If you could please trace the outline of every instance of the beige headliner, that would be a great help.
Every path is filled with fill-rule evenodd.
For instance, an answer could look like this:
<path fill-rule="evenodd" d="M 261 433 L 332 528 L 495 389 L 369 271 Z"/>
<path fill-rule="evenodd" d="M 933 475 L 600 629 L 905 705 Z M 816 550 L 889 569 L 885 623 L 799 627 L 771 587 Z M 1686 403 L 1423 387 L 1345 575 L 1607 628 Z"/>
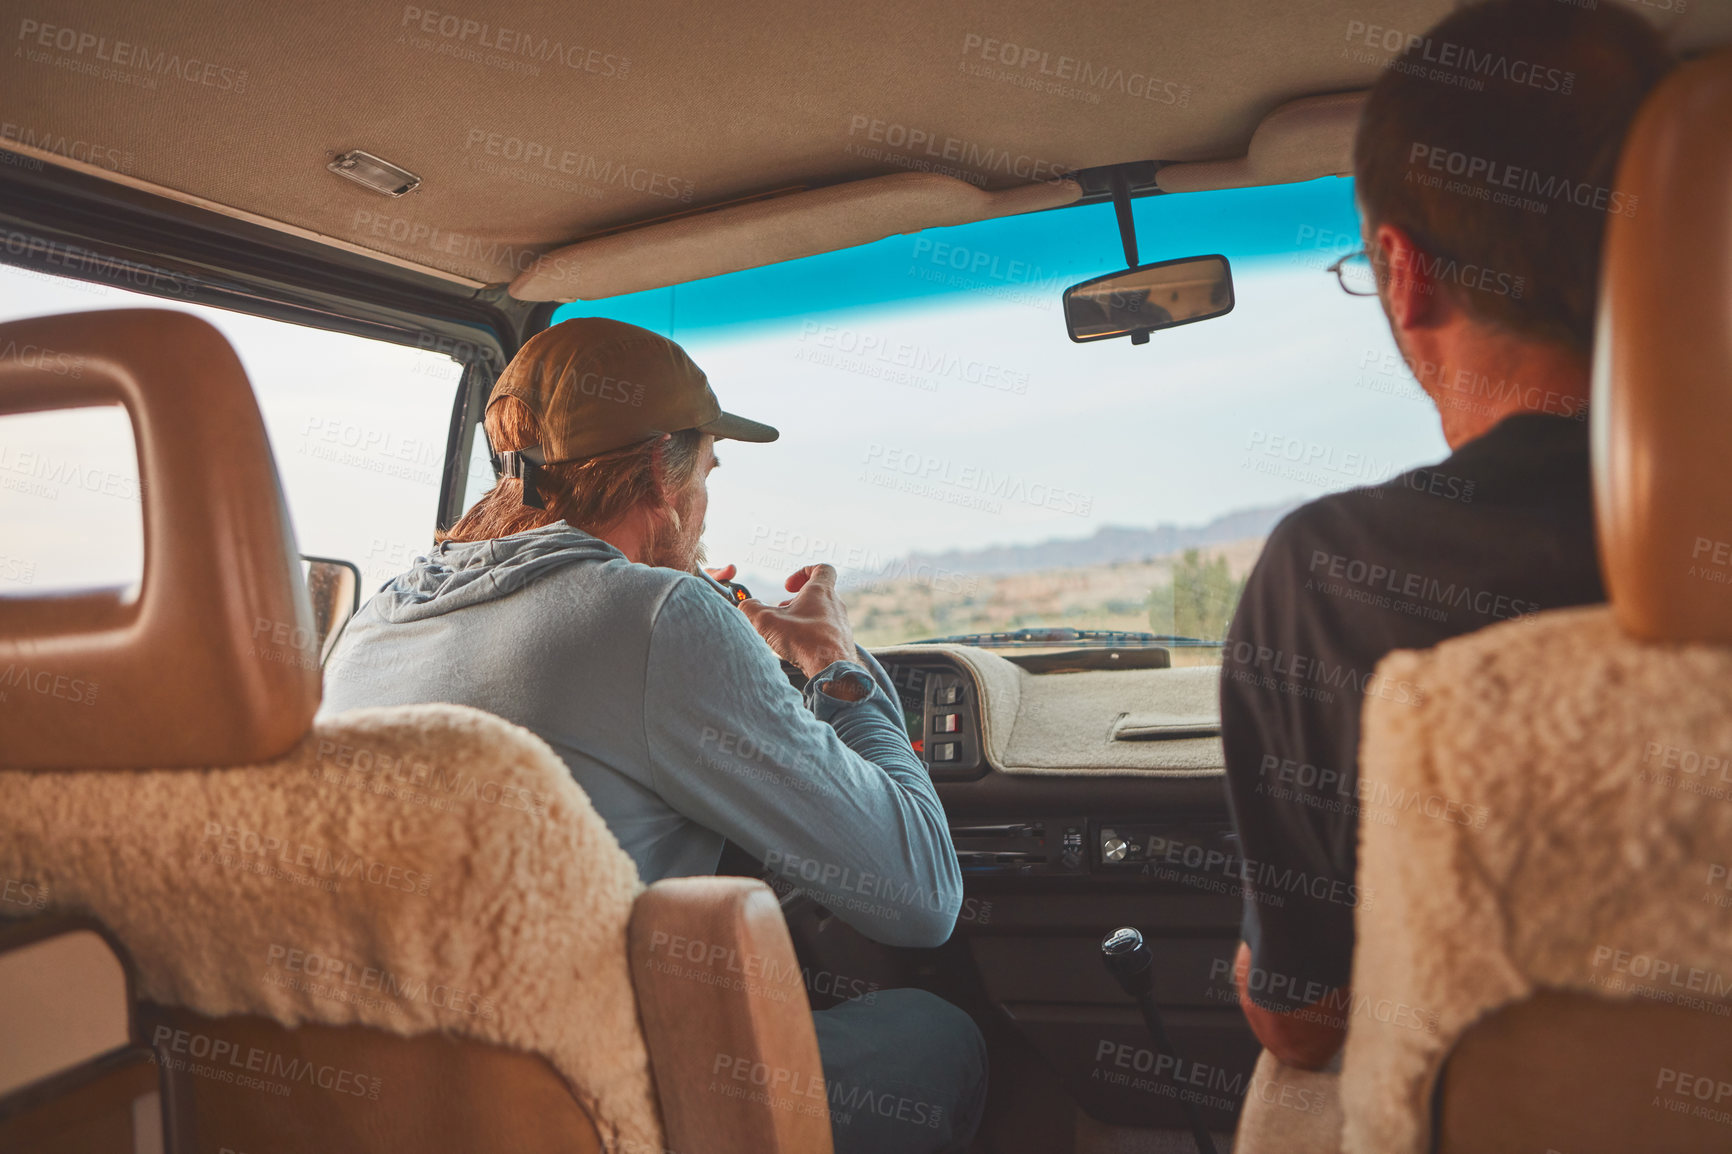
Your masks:
<path fill-rule="evenodd" d="M 1387 4 L 1348 0 L 1183 0 L 1074 7 L 1043 0 L 1012 0 L 985 9 L 902 0 L 840 5 L 751 0 L 721 7 L 673 0 L 563 8 L 504 0 L 359 6 L 334 0 L 262 5 L 84 0 L 76 6 L 4 0 L 10 52 L 0 76 L 0 145 L 469 283 L 510 283 L 544 253 L 597 233 L 748 197 L 933 167 L 991 191 L 1034 183 L 1070 169 L 1137 160 L 1230 161 L 1245 157 L 1254 130 L 1273 109 L 1297 98 L 1365 89 L 1384 58 L 1347 36 L 1355 21 L 1419 33 L 1452 7 L 1448 0 L 1412 0 L 1396 17 Z M 398 201 L 375 194 L 324 170 L 332 155 L 360 147 L 420 174 L 424 186 Z M 1645 8 L 1683 48 L 1732 39 L 1732 5 L 1695 4 L 1680 17 Z M 1253 157 L 1245 164 L 1161 174 L 1163 188 L 1212 187 L 1271 179 Z M 1317 148 L 1338 151 L 1340 128 Z"/>

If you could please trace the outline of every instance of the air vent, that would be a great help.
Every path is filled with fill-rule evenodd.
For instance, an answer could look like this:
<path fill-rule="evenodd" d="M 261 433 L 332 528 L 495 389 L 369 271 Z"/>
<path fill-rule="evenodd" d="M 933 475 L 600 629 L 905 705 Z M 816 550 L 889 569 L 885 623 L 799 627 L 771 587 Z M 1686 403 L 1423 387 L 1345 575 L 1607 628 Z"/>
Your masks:
<path fill-rule="evenodd" d="M 1208 714 L 1180 714 L 1156 712 L 1122 714 L 1112 726 L 1112 741 L 1155 741 L 1218 737 L 1220 733 L 1219 716 Z"/>

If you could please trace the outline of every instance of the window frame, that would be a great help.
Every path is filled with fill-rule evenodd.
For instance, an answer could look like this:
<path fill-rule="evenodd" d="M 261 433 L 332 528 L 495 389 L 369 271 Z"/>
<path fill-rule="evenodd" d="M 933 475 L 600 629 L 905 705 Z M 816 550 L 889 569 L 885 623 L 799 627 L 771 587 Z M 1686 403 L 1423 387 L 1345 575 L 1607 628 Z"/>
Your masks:
<path fill-rule="evenodd" d="M 66 279 L 108 285 L 173 302 L 192 303 L 451 355 L 464 367 L 454 391 L 434 529 L 448 528 L 461 514 L 470 457 L 488 393 L 498 373 L 527 338 L 546 326 L 555 305 L 515 301 L 501 287 L 479 289 L 50 163 L 40 166 L 0 166 L 0 264 Z M 332 198 L 365 194 L 337 187 Z"/>

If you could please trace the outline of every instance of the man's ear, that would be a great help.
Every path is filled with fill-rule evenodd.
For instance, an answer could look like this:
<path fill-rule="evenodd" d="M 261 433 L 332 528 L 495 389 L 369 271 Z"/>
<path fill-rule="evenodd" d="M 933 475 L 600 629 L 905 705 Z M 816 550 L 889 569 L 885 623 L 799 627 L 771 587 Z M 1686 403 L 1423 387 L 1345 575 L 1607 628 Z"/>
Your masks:
<path fill-rule="evenodd" d="M 665 449 L 672 436 L 668 434 L 663 434 L 658 442 L 651 450 L 650 465 L 651 480 L 655 491 L 655 503 L 657 507 L 671 509 L 675 495 L 669 483 L 665 457 Z"/>
<path fill-rule="evenodd" d="M 1440 286 L 1433 276 L 1435 258 L 1423 251 L 1402 228 L 1388 223 L 1377 225 L 1370 244 L 1373 262 L 1377 267 L 1383 300 L 1391 323 L 1398 331 L 1430 327 L 1440 322 L 1449 310 L 1439 291 Z"/>

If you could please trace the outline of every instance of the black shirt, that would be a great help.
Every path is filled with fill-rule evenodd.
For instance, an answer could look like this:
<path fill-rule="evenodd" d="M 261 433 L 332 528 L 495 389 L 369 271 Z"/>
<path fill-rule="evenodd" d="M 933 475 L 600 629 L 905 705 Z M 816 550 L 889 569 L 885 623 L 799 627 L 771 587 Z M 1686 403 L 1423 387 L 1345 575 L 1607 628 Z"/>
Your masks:
<path fill-rule="evenodd" d="M 1362 892 L 1356 874 L 1358 822 L 1406 820 L 1416 810 L 1425 818 L 1478 825 L 1486 816 L 1449 798 L 1378 796 L 1359 789 L 1357 755 L 1363 700 L 1374 695 L 1402 705 L 1422 697 L 1425 688 L 1375 677 L 1377 662 L 1392 649 L 1416 649 L 1535 611 L 1604 601 L 1595 547 L 1586 420 L 1538 414 L 1508 417 L 1437 465 L 1417 469 L 1376 486 L 1330 495 L 1294 511 L 1273 530 L 1246 586 L 1223 649 L 1221 711 L 1229 800 L 1241 843 L 1245 899 L 1242 935 L 1253 951 L 1252 998 L 1267 1009 L 1293 1011 L 1350 982 L 1354 908 L 1377 888 Z"/>

